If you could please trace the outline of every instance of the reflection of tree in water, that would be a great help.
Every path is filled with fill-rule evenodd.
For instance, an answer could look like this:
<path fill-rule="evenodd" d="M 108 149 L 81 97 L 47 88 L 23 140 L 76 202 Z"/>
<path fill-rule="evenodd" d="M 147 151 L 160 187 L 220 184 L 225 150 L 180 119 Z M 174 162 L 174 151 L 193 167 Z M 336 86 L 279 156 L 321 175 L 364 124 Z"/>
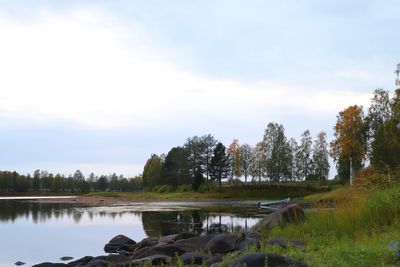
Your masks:
<path fill-rule="evenodd" d="M 170 211 L 166 212 L 154 211 L 142 212 L 142 220 L 144 231 L 148 236 L 157 238 L 157 237 L 184 232 L 194 232 L 198 234 L 206 233 L 229 232 L 247 232 L 249 228 L 247 224 L 247 217 L 236 217 L 232 215 L 212 214 L 203 211 L 195 210 L 190 211 Z M 224 223 L 222 218 L 224 218 Z"/>
<path fill-rule="evenodd" d="M 198 234 L 216 232 L 239 232 L 248 230 L 247 218 L 252 218 L 250 214 L 232 213 L 235 214 L 242 214 L 237 217 L 234 215 L 221 212 L 212 212 L 204 210 L 170 211 L 133 211 L 126 208 L 112 207 L 101 207 L 85 206 L 74 204 L 48 203 L 33 203 L 24 201 L 6 200 L 0 201 L 0 222 L 14 222 L 17 218 L 24 217 L 36 224 L 51 220 L 60 220 L 66 217 L 78 224 L 86 214 L 87 219 L 93 220 L 95 217 L 108 218 L 114 220 L 118 220 L 126 214 L 133 214 L 137 216 L 141 215 L 144 231 L 148 236 L 155 237 L 183 232 L 194 232 Z"/>
<path fill-rule="evenodd" d="M 184 232 L 194 232 L 200 234 L 202 231 L 203 222 L 205 217 L 205 214 L 197 210 L 193 210 L 189 211 L 144 211 L 142 214 L 142 221 L 144 230 L 147 235 L 151 237 L 156 237 Z"/>

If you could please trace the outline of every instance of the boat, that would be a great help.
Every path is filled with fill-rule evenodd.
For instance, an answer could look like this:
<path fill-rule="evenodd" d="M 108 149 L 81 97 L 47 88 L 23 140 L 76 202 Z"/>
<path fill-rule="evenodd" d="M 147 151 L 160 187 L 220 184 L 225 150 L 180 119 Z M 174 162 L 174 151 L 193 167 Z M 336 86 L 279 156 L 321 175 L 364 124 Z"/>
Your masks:
<path fill-rule="evenodd" d="M 257 205 L 259 208 L 270 208 L 274 209 L 274 206 L 281 206 L 281 205 L 290 203 L 290 197 L 285 199 L 274 201 L 272 201 L 258 202 Z"/>

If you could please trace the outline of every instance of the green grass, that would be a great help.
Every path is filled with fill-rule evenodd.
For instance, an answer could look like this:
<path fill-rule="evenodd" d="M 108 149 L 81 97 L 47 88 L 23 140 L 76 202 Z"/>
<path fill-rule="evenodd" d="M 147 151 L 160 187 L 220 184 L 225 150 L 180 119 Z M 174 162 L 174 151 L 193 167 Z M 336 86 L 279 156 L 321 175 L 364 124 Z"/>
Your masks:
<path fill-rule="evenodd" d="M 212 190 L 203 192 L 195 192 L 191 191 L 187 192 L 162 192 L 164 193 L 143 191 L 137 192 L 93 192 L 86 195 L 88 196 L 111 197 L 129 198 L 132 199 L 150 199 L 173 200 L 207 199 L 243 199 L 266 200 L 280 199 L 288 197 L 299 197 L 309 195 L 318 192 L 330 190 L 324 187 L 296 184 L 249 184 L 245 185 L 228 187 L 223 187 L 222 189 L 214 188 Z"/>
<path fill-rule="evenodd" d="M 305 241 L 307 245 L 305 252 L 291 248 L 284 250 L 277 248 L 263 248 L 267 251 L 285 255 L 300 259 L 313 266 L 400 266 L 400 262 L 395 262 L 393 254 L 387 247 L 390 242 L 400 239 L 400 185 L 385 189 L 376 189 L 369 192 L 355 189 L 342 189 L 338 192 L 329 193 L 325 196 L 319 195 L 316 199 L 323 197 L 335 197 L 336 209 L 321 209 L 315 212 L 307 212 L 307 222 L 296 225 L 288 225 L 283 228 L 278 227 L 265 234 L 265 238 L 284 237 Z M 339 199 L 340 195 L 344 197 L 345 201 Z"/>
<path fill-rule="evenodd" d="M 261 248 L 252 247 L 247 249 L 243 254 L 250 254 L 256 252 L 267 252 L 281 255 L 305 262 L 310 266 L 400 266 L 400 261 L 395 259 L 393 250 L 389 249 L 388 245 L 392 242 L 400 239 L 400 183 L 389 188 L 383 189 L 375 189 L 367 191 L 363 189 L 346 187 L 324 194 L 316 194 L 305 198 L 306 202 L 320 208 L 306 212 L 307 221 L 299 224 L 289 224 L 283 227 L 276 227 L 270 230 L 265 230 L 262 234 Z M 294 240 L 304 241 L 306 245 L 305 249 L 290 246 L 286 249 L 276 246 L 266 246 L 266 240 L 278 237 L 284 237 Z M 224 258 L 224 263 L 229 264 L 240 254 L 234 253 Z M 334 208 L 326 209 L 325 201 L 334 203 Z"/>

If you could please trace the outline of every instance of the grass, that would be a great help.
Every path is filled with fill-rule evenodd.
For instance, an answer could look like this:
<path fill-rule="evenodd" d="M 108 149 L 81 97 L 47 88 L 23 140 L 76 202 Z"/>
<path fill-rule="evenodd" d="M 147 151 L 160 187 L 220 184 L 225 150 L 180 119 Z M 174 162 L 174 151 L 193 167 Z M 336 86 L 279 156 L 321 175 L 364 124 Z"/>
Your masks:
<path fill-rule="evenodd" d="M 292 248 L 285 250 L 277 248 L 264 248 L 264 250 L 300 259 L 313 266 L 400 266 L 400 262 L 395 262 L 394 253 L 388 249 L 388 243 L 400 239 L 400 185 L 396 185 L 390 188 L 373 190 L 368 192 L 361 189 L 343 188 L 338 191 L 316 196 L 308 197 L 308 201 L 323 199 L 333 199 L 335 203 L 335 209 L 321 209 L 315 212 L 307 212 L 307 222 L 296 225 L 288 225 L 283 228 L 278 227 L 265 234 L 265 238 L 282 237 L 306 241 L 307 246 L 305 252 Z"/>
<path fill-rule="evenodd" d="M 91 192 L 85 196 L 114 197 L 136 199 L 149 199 L 172 200 L 208 199 L 243 199 L 266 200 L 280 199 L 289 197 L 300 197 L 323 191 L 329 190 L 328 188 L 322 187 L 306 185 L 280 184 L 279 185 L 273 184 L 270 185 L 266 184 L 261 185 L 257 184 L 227 187 L 224 187 L 220 190 L 216 188 L 212 190 L 203 192 L 195 192 L 191 191 L 187 192 L 165 192 L 161 193 L 155 192 L 146 192 L 142 191 L 138 192 Z"/>

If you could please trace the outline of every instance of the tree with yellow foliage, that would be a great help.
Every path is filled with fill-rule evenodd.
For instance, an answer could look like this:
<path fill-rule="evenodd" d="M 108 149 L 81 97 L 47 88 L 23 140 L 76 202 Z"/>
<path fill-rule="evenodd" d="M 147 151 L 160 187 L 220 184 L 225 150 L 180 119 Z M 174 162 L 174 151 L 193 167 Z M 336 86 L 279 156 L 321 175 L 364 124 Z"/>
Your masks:
<path fill-rule="evenodd" d="M 362 167 L 365 159 L 367 150 L 366 133 L 366 125 L 364 119 L 364 114 L 362 106 L 354 105 L 345 109 L 338 114 L 336 124 L 334 128 L 334 135 L 335 139 L 330 143 L 331 149 L 330 153 L 334 160 L 337 166 L 338 175 L 343 183 L 348 181 L 352 184 L 354 177 L 354 173 Z"/>

